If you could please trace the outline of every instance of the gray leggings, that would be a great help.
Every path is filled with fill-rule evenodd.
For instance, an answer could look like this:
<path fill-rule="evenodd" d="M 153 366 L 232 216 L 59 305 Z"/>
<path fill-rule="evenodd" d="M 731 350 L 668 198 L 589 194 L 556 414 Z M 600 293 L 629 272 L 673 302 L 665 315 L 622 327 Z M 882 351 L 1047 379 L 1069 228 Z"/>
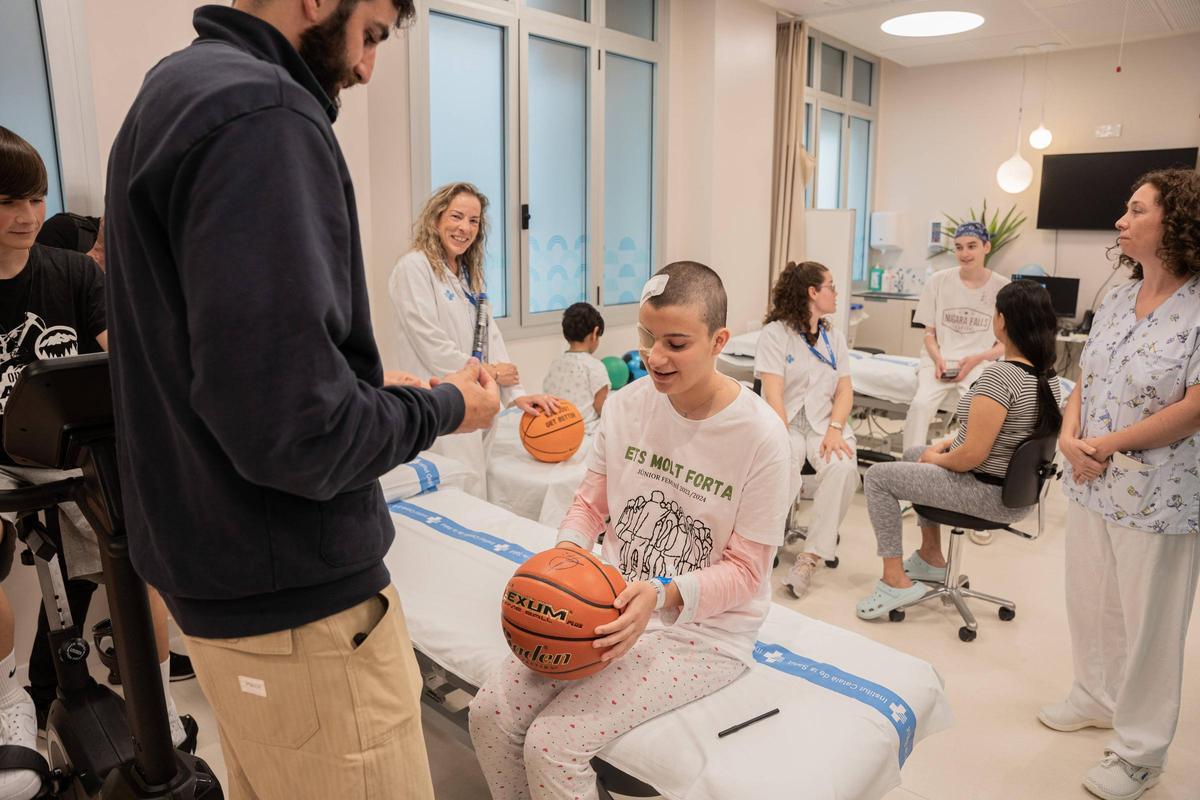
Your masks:
<path fill-rule="evenodd" d="M 1033 507 L 1010 508 L 1002 504 L 1002 487 L 979 481 L 969 473 L 954 472 L 932 464 L 915 463 L 926 447 L 922 446 L 906 449 L 903 461 L 875 464 L 866 471 L 864 487 L 869 514 L 877 539 L 877 554 L 884 558 L 897 558 L 903 556 L 900 500 L 906 500 L 918 504 L 965 513 L 992 521 L 1010 524 L 1023 519 Z M 923 527 L 937 524 L 919 517 L 917 522 Z"/>

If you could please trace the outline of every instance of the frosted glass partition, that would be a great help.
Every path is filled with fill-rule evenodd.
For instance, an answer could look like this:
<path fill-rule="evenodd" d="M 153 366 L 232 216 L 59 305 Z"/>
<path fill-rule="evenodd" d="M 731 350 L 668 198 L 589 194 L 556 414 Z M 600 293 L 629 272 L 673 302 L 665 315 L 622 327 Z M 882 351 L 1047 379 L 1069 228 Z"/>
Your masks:
<path fill-rule="evenodd" d="M 38 9 L 36 0 L 3 0 L 0 4 L 0 109 L 3 115 L 0 124 L 22 137 L 36 149 L 45 163 L 48 176 L 48 192 L 46 198 L 46 217 L 63 211 L 60 170 L 51 96 Z"/>
<path fill-rule="evenodd" d="M 650 274 L 652 257 L 654 66 L 649 63 L 609 53 L 606 58 L 605 143 L 605 253 L 603 298 L 606 305 L 630 304 L 639 301 L 641 288 Z"/>
<path fill-rule="evenodd" d="M 867 219 L 869 215 L 868 202 L 870 167 L 870 141 L 871 121 L 851 116 L 849 127 L 849 160 L 847 173 L 848 207 L 856 209 L 853 272 L 853 280 L 865 279 L 865 265 L 867 254 Z"/>
<path fill-rule="evenodd" d="M 856 56 L 853 60 L 853 72 L 852 99 L 856 102 L 871 106 L 872 98 L 874 64 Z"/>
<path fill-rule="evenodd" d="M 821 44 L 821 64 L 820 91 L 841 97 L 843 93 L 845 55 L 844 51 L 826 44 Z"/>
<path fill-rule="evenodd" d="M 530 35 L 528 49 L 528 164 L 530 213 L 529 242 L 529 312 L 557 311 L 586 298 L 587 267 L 588 59 L 588 49 Z"/>
<path fill-rule="evenodd" d="M 606 0 L 606 28 L 619 31 L 650 40 L 654 40 L 655 6 L 655 0 Z"/>
<path fill-rule="evenodd" d="M 504 87 L 504 64 L 505 33 L 503 28 L 433 12 L 430 16 L 430 169 L 433 188 L 460 181 L 473 182 L 489 200 L 487 219 L 489 229 L 485 252 L 486 284 L 494 315 L 500 317 L 508 316 L 507 280 L 507 242 Z"/>
<path fill-rule="evenodd" d="M 804 104 L 804 118 L 803 147 L 811 154 L 813 151 L 812 137 L 813 105 L 810 101 Z M 812 183 L 810 181 L 805 183 L 804 189 L 805 203 L 806 208 L 812 207 Z"/>
<path fill-rule="evenodd" d="M 825 109 L 820 109 L 818 137 L 819 141 L 817 173 L 817 185 L 816 208 L 841 208 L 841 162 L 843 114 Z"/>
<path fill-rule="evenodd" d="M 526 0 L 526 6 L 543 10 L 584 21 L 588 21 L 587 6 L 588 0 Z"/>

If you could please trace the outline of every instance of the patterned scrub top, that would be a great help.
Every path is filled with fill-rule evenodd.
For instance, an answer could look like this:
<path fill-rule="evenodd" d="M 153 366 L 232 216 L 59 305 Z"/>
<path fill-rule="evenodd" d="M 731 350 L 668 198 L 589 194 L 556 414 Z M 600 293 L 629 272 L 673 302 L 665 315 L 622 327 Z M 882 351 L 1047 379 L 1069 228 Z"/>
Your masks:
<path fill-rule="evenodd" d="M 1093 437 L 1124 429 L 1181 400 L 1189 387 L 1200 384 L 1200 276 L 1195 276 L 1141 321 L 1135 319 L 1135 304 L 1142 282 L 1138 280 L 1112 290 L 1098 309 L 1081 360 L 1081 438 Z M 1125 453 L 1145 465 L 1146 469 L 1124 469 L 1112 460 L 1103 475 L 1095 481 L 1075 484 L 1067 463 L 1064 490 L 1070 498 L 1118 525 L 1150 533 L 1183 534 L 1200 532 L 1200 431 L 1166 446 Z"/>

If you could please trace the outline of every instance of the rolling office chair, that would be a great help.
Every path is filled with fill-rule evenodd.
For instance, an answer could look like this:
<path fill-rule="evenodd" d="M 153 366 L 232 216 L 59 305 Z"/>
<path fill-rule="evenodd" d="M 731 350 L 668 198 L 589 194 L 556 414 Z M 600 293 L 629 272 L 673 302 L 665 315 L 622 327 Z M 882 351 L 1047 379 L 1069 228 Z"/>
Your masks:
<path fill-rule="evenodd" d="M 978 626 L 975 617 L 965 603 L 965 598 L 973 598 L 999 605 L 998 616 L 1003 621 L 1011 621 L 1016 615 L 1016 605 L 1010 600 L 971 590 L 968 576 L 962 573 L 963 541 L 965 530 L 984 531 L 1004 530 L 1032 540 L 1038 537 L 1002 523 L 991 521 L 955 511 L 914 504 L 914 508 L 921 517 L 952 528 L 946 570 L 946 581 L 917 600 L 890 612 L 889 618 L 893 623 L 905 619 L 905 608 L 937 598 L 956 607 L 965 624 L 959 630 L 959 639 L 967 643 L 976 639 Z M 1039 535 L 1042 528 L 1042 491 L 1048 480 L 1060 475 L 1055 459 L 1057 434 L 1028 439 L 1017 447 L 1010 462 L 1002 487 L 1002 501 L 1009 509 L 1037 505 Z"/>

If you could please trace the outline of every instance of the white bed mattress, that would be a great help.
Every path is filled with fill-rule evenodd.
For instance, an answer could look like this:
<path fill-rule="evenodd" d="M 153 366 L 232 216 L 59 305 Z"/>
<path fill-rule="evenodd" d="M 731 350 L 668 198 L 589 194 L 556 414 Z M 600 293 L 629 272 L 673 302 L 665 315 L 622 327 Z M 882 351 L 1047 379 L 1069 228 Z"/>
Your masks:
<path fill-rule="evenodd" d="M 680 800 L 757 800 L 769 797 L 803 797 L 807 800 L 877 799 L 900 783 L 900 765 L 918 741 L 953 724 L 939 676 L 928 663 L 774 604 L 759 637 L 758 664 L 733 684 L 707 698 L 646 723 L 613 742 L 601 755 L 610 764 L 656 787 L 664 797 Z M 398 537 L 386 561 L 399 590 L 414 645 L 447 670 L 478 686 L 508 653 L 499 625 L 499 601 L 504 585 L 518 563 L 555 542 L 555 531 L 450 488 L 391 504 Z M 778 706 L 782 713 L 718 741 L 716 732 Z"/>
<path fill-rule="evenodd" d="M 518 428 L 522 413 L 519 409 L 510 408 L 497 417 L 487 470 L 489 501 L 522 517 L 557 528 L 570 505 L 586 471 L 585 461 L 593 438 L 588 434 L 572 458 L 558 463 L 539 462 L 531 457 L 520 442 Z"/>
<path fill-rule="evenodd" d="M 851 378 L 855 393 L 902 405 L 908 405 L 916 393 L 919 359 L 905 356 L 885 354 L 874 354 L 851 349 Z M 746 374 L 753 375 L 754 359 L 759 331 L 732 337 L 720 356 L 722 371 L 740 379 Z M 1074 382 L 1061 378 L 1064 402 L 1074 386 Z M 948 407 L 943 410 L 954 411 L 953 407 Z"/>
<path fill-rule="evenodd" d="M 463 489 L 466 485 L 469 475 L 468 470 L 458 461 L 452 458 L 425 450 L 410 462 L 398 465 L 379 479 L 387 502 L 414 497 L 443 488 Z"/>

